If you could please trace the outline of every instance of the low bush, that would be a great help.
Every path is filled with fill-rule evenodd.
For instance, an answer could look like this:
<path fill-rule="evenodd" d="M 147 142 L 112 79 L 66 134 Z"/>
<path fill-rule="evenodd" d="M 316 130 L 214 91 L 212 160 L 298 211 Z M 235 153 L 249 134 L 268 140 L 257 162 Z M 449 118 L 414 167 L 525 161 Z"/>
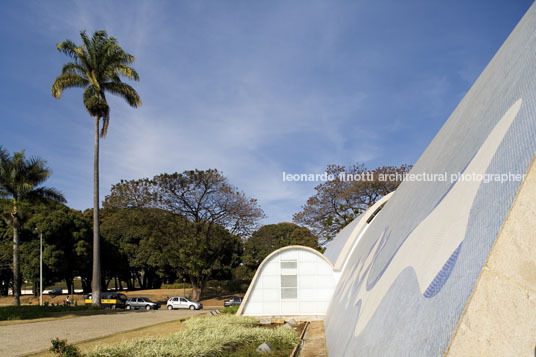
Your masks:
<path fill-rule="evenodd" d="M 55 306 L 46 304 L 43 306 L 35 305 L 13 306 L 6 306 L 0 307 L 0 321 L 11 320 L 19 320 L 32 319 L 53 316 L 54 313 L 61 312 L 95 310 L 100 310 L 104 307 L 84 306 L 86 305 L 80 306 L 57 305 Z"/>
<path fill-rule="evenodd" d="M 224 307 L 221 311 L 222 313 L 229 314 L 236 314 L 239 308 L 239 305 L 232 305 L 234 306 Z"/>
<path fill-rule="evenodd" d="M 68 344 L 66 340 L 61 340 L 57 338 L 50 341 L 52 345 L 49 351 L 63 357 L 81 357 L 83 356 L 80 351 L 76 346 Z"/>
<path fill-rule="evenodd" d="M 245 292 L 249 286 L 251 280 L 209 280 L 206 285 L 207 288 L 219 289 L 225 293 L 234 293 Z"/>
<path fill-rule="evenodd" d="M 86 355 L 89 357 L 125 357 L 129 356 L 150 357 L 162 356 L 175 357 L 233 356 L 235 351 L 244 356 L 256 356 L 255 348 L 263 342 L 268 342 L 276 348 L 276 355 L 287 355 L 299 339 L 296 331 L 284 327 L 266 328 L 258 326 L 257 318 L 229 315 L 218 315 L 220 316 L 192 318 L 183 322 L 189 329 L 169 336 L 156 338 L 145 338 L 121 343 L 109 346 L 101 346 Z"/>
<path fill-rule="evenodd" d="M 191 288 L 191 284 L 187 283 L 173 283 L 171 284 L 162 284 L 161 289 L 185 289 L 183 288 L 189 289 Z"/>

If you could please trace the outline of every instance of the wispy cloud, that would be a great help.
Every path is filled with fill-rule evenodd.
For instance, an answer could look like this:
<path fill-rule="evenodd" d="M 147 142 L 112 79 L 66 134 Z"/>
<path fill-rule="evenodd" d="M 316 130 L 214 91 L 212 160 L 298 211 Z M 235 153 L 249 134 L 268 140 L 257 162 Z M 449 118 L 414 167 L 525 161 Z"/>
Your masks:
<path fill-rule="evenodd" d="M 0 72 L 5 84 L 0 89 L 2 118 L 15 118 L 0 135 L 1 140 L 11 151 L 24 148 L 47 159 L 54 172 L 50 184 L 62 189 L 73 208 L 91 207 L 92 188 L 93 122 L 82 106 L 80 90 L 69 90 L 59 102 L 50 97 L 50 86 L 66 58 L 54 51 L 55 44 L 67 38 L 79 42 L 79 30 L 106 29 L 127 50 L 137 57 L 136 67 L 142 80 L 134 84 L 144 101 L 141 108 L 133 109 L 119 99 L 111 97 L 112 119 L 109 134 L 102 142 L 101 161 L 101 185 L 102 199 L 112 185 L 123 178 L 131 179 L 196 168 L 218 168 L 239 188 L 258 200 L 269 216 L 267 222 L 288 221 L 313 192 L 314 183 L 282 182 L 282 172 L 301 173 L 321 173 L 329 162 L 348 165 L 359 161 L 370 165 L 412 163 L 428 143 L 475 76 L 530 3 L 524 0 L 515 6 L 506 6 L 496 15 L 504 18 L 509 11 L 510 21 L 499 28 L 494 18 L 469 16 L 479 14 L 479 5 L 468 4 L 460 18 L 460 9 L 441 8 L 442 18 L 426 2 L 381 4 L 345 1 L 339 2 L 312 1 L 228 2 L 117 1 L 23 2 L 5 5 L 0 35 L 7 56 L 1 58 Z M 491 29 L 494 37 L 478 48 L 482 36 L 490 36 Z M 460 27 L 451 27 L 451 18 L 456 18 Z"/>

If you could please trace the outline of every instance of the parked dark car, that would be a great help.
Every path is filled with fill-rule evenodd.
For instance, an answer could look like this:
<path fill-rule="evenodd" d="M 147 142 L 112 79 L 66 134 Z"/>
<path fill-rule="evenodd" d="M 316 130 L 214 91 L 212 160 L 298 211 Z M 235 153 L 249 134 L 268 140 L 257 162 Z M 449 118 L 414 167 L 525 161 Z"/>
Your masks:
<path fill-rule="evenodd" d="M 61 295 L 62 293 L 62 288 L 56 288 L 51 290 L 47 293 L 49 294 L 52 295 Z"/>
<path fill-rule="evenodd" d="M 150 309 L 156 310 L 160 308 L 160 304 L 156 302 L 151 301 L 149 298 L 141 297 L 130 297 L 126 302 L 126 309 L 130 310 L 131 309 L 141 309 L 152 310 Z"/>
<path fill-rule="evenodd" d="M 224 307 L 234 306 L 235 305 L 239 305 L 242 303 L 243 299 L 242 297 L 238 297 L 234 296 L 229 299 L 224 301 Z"/>

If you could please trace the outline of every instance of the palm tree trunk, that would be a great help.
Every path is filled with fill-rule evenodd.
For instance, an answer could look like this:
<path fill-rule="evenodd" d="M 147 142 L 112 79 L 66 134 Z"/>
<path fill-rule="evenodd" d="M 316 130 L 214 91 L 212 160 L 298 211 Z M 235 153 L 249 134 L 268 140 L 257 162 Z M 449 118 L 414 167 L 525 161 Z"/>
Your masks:
<path fill-rule="evenodd" d="M 94 160 L 94 200 L 93 223 L 93 263 L 92 286 L 92 305 L 100 305 L 101 299 L 101 275 L 100 252 L 100 238 L 99 215 L 99 136 L 99 128 L 100 120 L 99 116 L 95 116 Z"/>
<path fill-rule="evenodd" d="M 13 220 L 13 287 L 14 305 L 20 306 L 21 285 L 20 268 L 20 262 L 19 249 L 20 241 L 17 218 L 14 217 Z"/>

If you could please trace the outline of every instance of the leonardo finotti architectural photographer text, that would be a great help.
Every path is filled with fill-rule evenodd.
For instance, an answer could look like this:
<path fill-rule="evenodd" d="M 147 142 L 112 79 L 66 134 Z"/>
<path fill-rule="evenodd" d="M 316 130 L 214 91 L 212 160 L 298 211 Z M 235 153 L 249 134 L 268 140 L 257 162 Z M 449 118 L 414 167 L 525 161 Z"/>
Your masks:
<path fill-rule="evenodd" d="M 350 174 L 343 172 L 337 175 L 325 173 L 319 174 L 294 174 L 283 172 L 282 177 L 284 182 L 320 182 L 333 181 L 337 179 L 341 181 L 400 181 L 429 182 L 445 182 L 449 181 L 452 183 L 460 181 L 470 182 L 471 181 L 487 183 L 494 182 L 523 181 L 525 176 L 524 174 L 509 173 L 493 174 L 459 173 L 425 173 L 427 172 L 418 173 L 374 174 L 374 172 L 364 172 L 357 174 Z"/>

